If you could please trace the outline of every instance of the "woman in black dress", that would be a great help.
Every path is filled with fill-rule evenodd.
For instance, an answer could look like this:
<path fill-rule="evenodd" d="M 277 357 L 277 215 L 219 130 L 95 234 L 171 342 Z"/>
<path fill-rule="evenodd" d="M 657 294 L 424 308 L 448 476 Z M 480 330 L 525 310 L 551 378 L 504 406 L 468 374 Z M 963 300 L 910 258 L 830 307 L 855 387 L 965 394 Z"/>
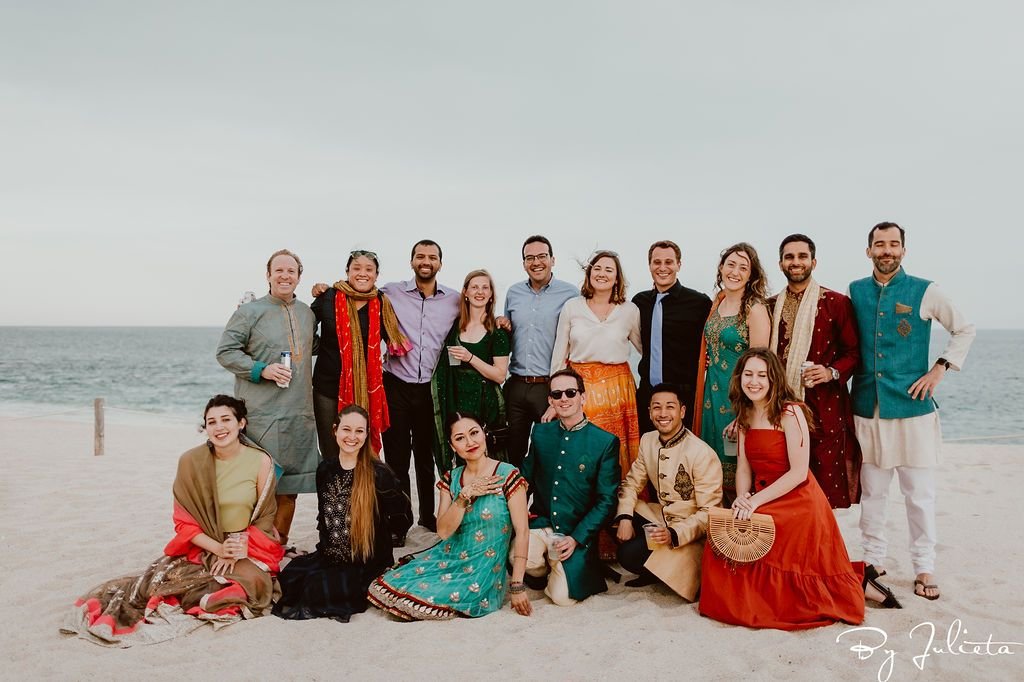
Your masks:
<path fill-rule="evenodd" d="M 327 617 L 342 622 L 348 622 L 352 614 L 367 610 L 367 589 L 370 582 L 393 564 L 391 534 L 404 536 L 412 524 L 411 505 L 390 468 L 375 456 L 368 438 L 369 421 L 367 411 L 355 404 L 345 407 L 335 420 L 334 430 L 339 449 L 339 457 L 321 461 L 316 474 L 319 540 L 316 552 L 293 559 L 279 575 L 283 595 L 273 608 L 273 614 L 286 619 L 304 619 Z"/>

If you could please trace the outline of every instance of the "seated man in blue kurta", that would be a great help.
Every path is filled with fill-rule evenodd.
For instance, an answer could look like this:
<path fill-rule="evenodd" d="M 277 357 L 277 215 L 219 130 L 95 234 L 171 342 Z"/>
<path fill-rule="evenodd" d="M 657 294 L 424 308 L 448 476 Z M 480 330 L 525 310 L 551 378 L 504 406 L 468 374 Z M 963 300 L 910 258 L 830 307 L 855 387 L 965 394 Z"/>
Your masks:
<path fill-rule="evenodd" d="M 526 571 L 531 583 L 547 578 L 544 592 L 555 604 L 566 606 L 607 589 L 598 552 L 597 538 L 599 530 L 610 520 L 616 504 L 616 491 L 621 479 L 618 438 L 588 421 L 582 411 L 585 400 L 583 379 L 570 368 L 555 373 L 549 380 L 549 403 L 557 416 L 554 421 L 533 425 L 529 450 L 523 462 L 522 473 L 532 494 L 529 546 Z"/>

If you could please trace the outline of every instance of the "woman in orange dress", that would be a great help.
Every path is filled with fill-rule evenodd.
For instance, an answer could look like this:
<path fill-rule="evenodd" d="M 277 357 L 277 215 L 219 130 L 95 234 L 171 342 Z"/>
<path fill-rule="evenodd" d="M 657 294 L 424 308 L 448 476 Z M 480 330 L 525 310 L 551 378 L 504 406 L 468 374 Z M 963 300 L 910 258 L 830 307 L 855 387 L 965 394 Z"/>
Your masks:
<path fill-rule="evenodd" d="M 850 561 L 844 541 L 824 493 L 808 469 L 809 443 L 808 411 L 789 391 L 782 366 L 776 355 L 765 348 L 751 348 L 740 357 L 730 381 L 729 395 L 737 416 L 739 442 L 736 480 L 738 495 L 731 508 L 736 519 L 748 519 L 754 511 L 772 516 L 776 527 L 775 542 L 765 557 L 751 563 L 734 563 L 715 553 L 710 541 L 702 561 L 702 590 L 699 607 L 701 614 L 722 622 L 757 628 L 798 630 L 840 623 L 859 624 L 864 620 L 865 596 L 890 607 L 899 605 L 876 581 L 864 581 L 864 563 Z"/>

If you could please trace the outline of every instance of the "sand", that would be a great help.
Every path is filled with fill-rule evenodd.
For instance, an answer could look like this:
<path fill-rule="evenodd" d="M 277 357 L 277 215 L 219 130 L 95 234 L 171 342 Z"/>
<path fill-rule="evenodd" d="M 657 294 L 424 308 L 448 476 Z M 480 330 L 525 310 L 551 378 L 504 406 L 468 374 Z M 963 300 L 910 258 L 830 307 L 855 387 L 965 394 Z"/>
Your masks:
<path fill-rule="evenodd" d="M 139 572 L 158 554 L 171 534 L 171 486 L 178 454 L 202 440 L 191 425 L 154 418 L 148 421 L 108 422 L 106 455 L 93 457 L 91 424 L 72 421 L 0 420 L 0 451 L 5 465 L 0 484 L 0 611 L 4 633 L 0 647 L 0 667 L 4 679 L 340 679 L 533 679 L 539 676 L 570 680 L 672 677 L 684 679 L 795 679 L 894 680 L 1024 679 L 1024 603 L 1015 574 L 1024 563 L 1024 538 L 1017 501 L 1024 486 L 1024 446 L 947 444 L 939 474 L 939 579 L 944 597 L 933 602 L 913 596 L 903 501 L 891 501 L 889 582 L 905 605 L 903 610 L 869 609 L 864 626 L 886 631 L 888 643 L 864 661 L 849 649 L 859 641 L 874 647 L 882 643 L 879 631 L 844 634 L 854 628 L 842 624 L 804 632 L 755 631 L 712 622 L 664 587 L 629 588 L 612 584 L 609 591 L 568 609 L 553 606 L 538 592 L 530 592 L 535 614 L 527 619 L 506 608 L 485 618 L 441 623 L 397 623 L 374 609 L 344 624 L 326 620 L 288 622 L 269 617 L 238 623 L 216 633 L 209 627 L 168 643 L 124 649 L 107 649 L 57 632 L 66 610 L 88 588 L 111 577 Z M 999 656 L 997 643 L 977 654 L 932 653 L 918 670 L 914 658 L 925 650 L 929 625 L 922 625 L 910 639 L 910 630 L 922 622 L 935 624 L 934 646 L 946 649 L 949 630 L 959 620 L 962 632 L 952 638 L 954 651 L 975 649 L 965 641 L 1021 642 Z M 301 496 L 292 536 L 301 549 L 315 546 L 315 495 Z M 856 507 L 837 514 L 852 557 L 860 558 Z M 402 553 L 430 545 L 435 536 L 415 526 Z"/>

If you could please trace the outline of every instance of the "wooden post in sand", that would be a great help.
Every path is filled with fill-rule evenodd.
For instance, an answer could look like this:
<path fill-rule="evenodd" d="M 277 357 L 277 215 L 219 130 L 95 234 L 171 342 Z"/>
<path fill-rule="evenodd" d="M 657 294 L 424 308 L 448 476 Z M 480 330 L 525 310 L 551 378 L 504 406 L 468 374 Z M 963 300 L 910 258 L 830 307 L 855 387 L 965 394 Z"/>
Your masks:
<path fill-rule="evenodd" d="M 104 398 L 94 398 L 94 456 L 100 456 L 104 454 L 105 423 L 104 418 Z"/>

